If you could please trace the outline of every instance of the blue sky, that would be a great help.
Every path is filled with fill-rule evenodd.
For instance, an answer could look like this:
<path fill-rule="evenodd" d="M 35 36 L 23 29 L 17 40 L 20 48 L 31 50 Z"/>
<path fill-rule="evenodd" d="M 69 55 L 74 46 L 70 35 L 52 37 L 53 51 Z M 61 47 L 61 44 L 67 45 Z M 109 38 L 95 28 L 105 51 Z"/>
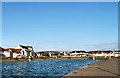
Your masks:
<path fill-rule="evenodd" d="M 118 35 L 118 3 L 112 2 L 75 2 L 77 3 L 71 2 L 43 2 L 19 2 L 14 3 L 10 2 L 11 3 L 3 3 L 2 10 L 3 14 L 2 21 L 3 26 L 2 29 L 3 33 L 2 34 L 3 43 L 3 47 L 15 47 L 20 44 L 27 45 L 31 45 L 34 47 L 35 51 L 58 50 L 67 50 L 65 51 L 74 50 L 102 50 L 117 49 Z"/>

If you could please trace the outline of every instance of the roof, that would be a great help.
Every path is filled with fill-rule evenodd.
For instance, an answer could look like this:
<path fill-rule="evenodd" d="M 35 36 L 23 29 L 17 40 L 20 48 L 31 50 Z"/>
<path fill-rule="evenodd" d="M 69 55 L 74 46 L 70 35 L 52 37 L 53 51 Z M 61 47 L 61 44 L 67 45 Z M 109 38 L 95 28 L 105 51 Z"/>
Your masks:
<path fill-rule="evenodd" d="M 23 48 L 28 49 L 28 47 L 27 46 L 19 45 Z"/>
<path fill-rule="evenodd" d="M 2 51 L 9 51 L 9 49 L 8 48 L 4 49 L 6 48 L 2 48 Z"/>
<path fill-rule="evenodd" d="M 91 51 L 87 53 L 90 53 L 88 54 L 95 53 L 103 53 L 101 52 L 105 53 L 109 53 L 114 51 Z"/>
<path fill-rule="evenodd" d="M 10 48 L 12 51 L 13 52 L 19 53 L 22 49 L 20 49 Z"/>
<path fill-rule="evenodd" d="M 28 48 L 32 48 L 32 46 L 27 46 Z"/>
<path fill-rule="evenodd" d="M 72 53 L 87 53 L 87 52 L 82 50 L 78 51 L 77 50 L 75 51 L 69 52 Z"/>
<path fill-rule="evenodd" d="M 31 46 L 26 46 L 20 45 L 21 47 L 26 49 L 31 48 L 33 47 Z"/>

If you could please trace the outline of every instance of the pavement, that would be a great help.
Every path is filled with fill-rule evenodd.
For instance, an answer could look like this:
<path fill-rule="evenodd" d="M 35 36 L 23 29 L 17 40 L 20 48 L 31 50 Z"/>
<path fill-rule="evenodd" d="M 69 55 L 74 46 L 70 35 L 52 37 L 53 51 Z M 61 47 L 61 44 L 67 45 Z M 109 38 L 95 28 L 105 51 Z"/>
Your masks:
<path fill-rule="evenodd" d="M 104 77 L 109 78 L 120 78 L 120 71 L 119 73 L 120 69 L 119 71 L 120 63 L 120 58 L 111 58 L 113 59 L 109 59 L 105 61 L 105 60 L 95 62 L 87 66 L 85 66 L 77 70 L 75 70 L 75 71 L 68 74 L 63 77 L 64 78 L 69 78 L 73 77 L 72 78 L 74 77 L 77 78 L 75 77 L 80 78 L 84 78 L 82 77 L 87 78 L 106 78 Z"/>

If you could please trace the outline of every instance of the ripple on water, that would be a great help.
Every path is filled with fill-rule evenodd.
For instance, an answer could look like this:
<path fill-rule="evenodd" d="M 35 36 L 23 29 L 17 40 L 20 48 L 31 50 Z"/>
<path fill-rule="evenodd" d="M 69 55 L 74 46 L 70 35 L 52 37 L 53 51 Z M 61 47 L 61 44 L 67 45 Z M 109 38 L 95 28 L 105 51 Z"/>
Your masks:
<path fill-rule="evenodd" d="M 2 63 L 2 74 L 5 76 L 9 76 L 13 75 L 14 77 L 14 75 L 23 76 L 63 76 L 77 69 L 93 62 L 95 62 L 95 60 L 87 59 L 71 59 L 67 60 L 40 60 L 28 62 L 27 61 L 23 62 L 6 62 Z"/>

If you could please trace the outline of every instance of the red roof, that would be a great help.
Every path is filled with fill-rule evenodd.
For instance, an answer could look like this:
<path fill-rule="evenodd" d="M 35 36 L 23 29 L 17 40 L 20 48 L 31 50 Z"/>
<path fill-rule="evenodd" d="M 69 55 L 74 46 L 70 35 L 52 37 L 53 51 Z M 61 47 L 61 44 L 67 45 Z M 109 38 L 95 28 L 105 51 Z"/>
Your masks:
<path fill-rule="evenodd" d="M 2 51 L 9 51 L 9 49 L 7 49 L 3 48 Z"/>
<path fill-rule="evenodd" d="M 13 51 L 11 52 L 15 52 L 19 53 L 22 49 L 21 49 L 9 48 Z"/>

